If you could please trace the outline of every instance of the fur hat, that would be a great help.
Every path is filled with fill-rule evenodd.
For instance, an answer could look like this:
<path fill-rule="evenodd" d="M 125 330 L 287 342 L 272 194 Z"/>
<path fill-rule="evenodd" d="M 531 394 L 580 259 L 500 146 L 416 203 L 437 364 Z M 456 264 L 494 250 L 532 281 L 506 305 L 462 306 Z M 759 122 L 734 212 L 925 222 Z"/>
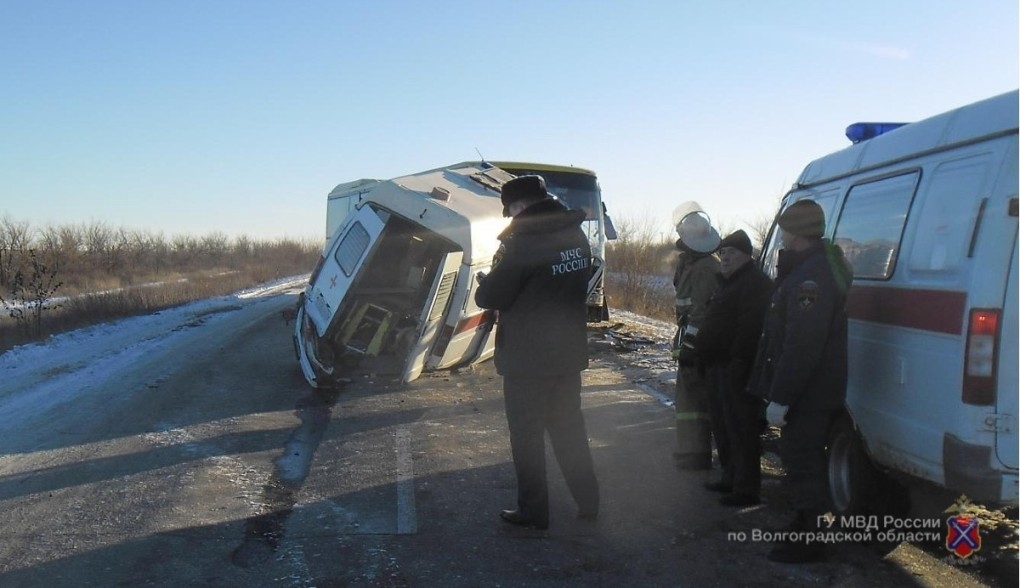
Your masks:
<path fill-rule="evenodd" d="M 501 201 L 503 205 L 503 217 L 510 216 L 509 211 L 509 205 L 515 202 L 523 200 L 543 200 L 549 197 L 544 180 L 541 176 L 535 175 L 524 175 L 515 178 L 503 184 L 501 191 Z"/>
<path fill-rule="evenodd" d="M 716 251 L 720 242 L 720 236 L 703 212 L 690 212 L 675 227 L 680 238 L 679 240 L 682 245 L 694 252 L 706 254 Z"/>
<path fill-rule="evenodd" d="M 753 255 L 753 247 L 749 237 L 743 230 L 737 230 L 721 240 L 719 247 L 720 249 L 724 247 L 731 247 L 747 254 L 748 255 Z"/>
<path fill-rule="evenodd" d="M 809 200 L 799 200 L 786 208 L 778 217 L 777 224 L 787 233 L 806 238 L 822 238 L 825 230 L 825 222 L 824 211 L 816 202 Z"/>

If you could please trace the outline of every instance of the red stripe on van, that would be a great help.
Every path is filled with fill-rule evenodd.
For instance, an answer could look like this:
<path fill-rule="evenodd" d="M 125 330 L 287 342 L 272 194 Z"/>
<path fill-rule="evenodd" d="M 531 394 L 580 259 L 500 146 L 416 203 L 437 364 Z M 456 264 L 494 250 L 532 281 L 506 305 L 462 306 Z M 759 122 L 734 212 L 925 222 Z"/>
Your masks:
<path fill-rule="evenodd" d="M 849 293 L 847 304 L 849 318 L 888 325 L 905 327 L 957 335 L 963 333 L 963 321 L 967 293 L 956 291 L 892 288 L 888 287 L 865 286 L 854 284 Z"/>
<path fill-rule="evenodd" d="M 488 315 L 486 312 L 481 312 L 461 320 L 457 325 L 455 332 L 456 335 L 466 331 L 477 328 L 484 322 Z"/>

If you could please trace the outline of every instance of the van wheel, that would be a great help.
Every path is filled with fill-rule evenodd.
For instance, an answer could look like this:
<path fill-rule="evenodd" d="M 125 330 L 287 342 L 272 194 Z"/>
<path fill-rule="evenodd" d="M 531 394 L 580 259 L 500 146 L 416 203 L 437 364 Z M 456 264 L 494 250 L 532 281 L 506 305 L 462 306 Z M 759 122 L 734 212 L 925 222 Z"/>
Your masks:
<path fill-rule="evenodd" d="M 831 499 L 838 515 L 877 515 L 906 516 L 910 509 L 909 490 L 897 481 L 875 467 L 868 456 L 849 416 L 844 414 L 836 420 L 830 430 L 828 440 L 828 477 Z"/>
<path fill-rule="evenodd" d="M 874 514 L 877 506 L 875 499 L 882 485 L 882 474 L 871 463 L 849 417 L 844 415 L 836 420 L 829 432 L 828 445 L 828 478 L 832 502 L 837 513 L 849 515 Z"/>

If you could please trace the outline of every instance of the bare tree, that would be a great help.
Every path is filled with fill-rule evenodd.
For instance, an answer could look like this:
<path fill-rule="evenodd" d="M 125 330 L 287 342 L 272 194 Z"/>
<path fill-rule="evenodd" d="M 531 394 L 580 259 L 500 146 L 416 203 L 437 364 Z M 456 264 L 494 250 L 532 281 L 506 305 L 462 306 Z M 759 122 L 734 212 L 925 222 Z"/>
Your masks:
<path fill-rule="evenodd" d="M 247 258 L 251 256 L 254 250 L 254 241 L 246 235 L 243 234 L 236 237 L 232 248 L 235 255 L 239 255 L 243 258 Z"/>
<path fill-rule="evenodd" d="M 669 274 L 675 251 L 668 239 L 662 237 L 657 229 L 658 221 L 647 217 L 638 220 L 622 217 L 616 223 L 618 238 L 608 244 L 606 254 L 607 278 L 606 290 L 612 305 L 660 318 L 670 308 L 669 279 L 663 274 Z"/>
<path fill-rule="evenodd" d="M 0 218 L 0 286 L 8 285 L 24 260 L 22 258 L 25 251 L 30 247 L 33 233 L 31 226 L 28 221 L 14 221 L 6 215 Z"/>
<path fill-rule="evenodd" d="M 100 271 L 108 271 L 108 267 L 105 263 L 108 253 L 113 246 L 114 236 L 112 229 L 104 223 L 100 222 L 93 222 L 83 228 L 84 247 L 86 256 L 93 268 Z"/>
<path fill-rule="evenodd" d="M 8 314 L 27 334 L 30 330 L 36 338 L 42 334 L 42 316 L 44 311 L 56 308 L 48 303 L 63 283 L 56 280 L 57 271 L 39 260 L 34 249 L 29 249 L 27 263 L 29 271 L 18 269 L 11 278 L 10 297 L 0 296 L 0 303 Z"/>
<path fill-rule="evenodd" d="M 756 251 L 761 252 L 767 238 L 772 225 L 774 217 L 765 213 L 743 222 L 749 227 L 750 232 L 749 236 Z"/>
<path fill-rule="evenodd" d="M 219 232 L 213 232 L 206 235 L 201 238 L 201 247 L 205 260 L 214 263 L 220 263 L 229 251 L 229 238 L 225 233 Z"/>

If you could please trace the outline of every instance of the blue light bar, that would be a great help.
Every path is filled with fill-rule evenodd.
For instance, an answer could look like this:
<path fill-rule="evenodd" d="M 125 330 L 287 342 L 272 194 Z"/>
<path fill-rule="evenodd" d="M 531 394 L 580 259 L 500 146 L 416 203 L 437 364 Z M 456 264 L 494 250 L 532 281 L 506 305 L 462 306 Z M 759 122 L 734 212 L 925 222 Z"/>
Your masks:
<path fill-rule="evenodd" d="M 875 137 L 903 126 L 909 123 L 888 123 L 858 122 L 847 127 L 845 133 L 848 139 L 855 144 Z"/>

